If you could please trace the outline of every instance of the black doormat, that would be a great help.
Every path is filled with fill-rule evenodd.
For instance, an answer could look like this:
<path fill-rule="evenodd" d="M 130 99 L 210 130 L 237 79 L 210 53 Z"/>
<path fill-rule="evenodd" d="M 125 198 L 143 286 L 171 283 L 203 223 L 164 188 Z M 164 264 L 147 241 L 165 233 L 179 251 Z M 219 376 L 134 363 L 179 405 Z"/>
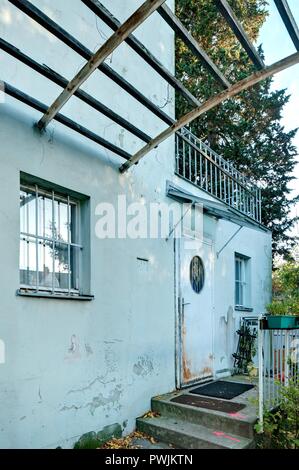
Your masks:
<path fill-rule="evenodd" d="M 216 381 L 205 385 L 201 386 L 189 391 L 190 393 L 204 396 L 208 396 L 218 398 L 227 399 L 229 400 L 255 387 L 253 385 L 234 382 L 224 381 Z"/>
<path fill-rule="evenodd" d="M 219 399 L 216 400 L 211 398 L 206 398 L 198 396 L 184 395 L 180 395 L 170 400 L 172 402 L 191 406 L 196 407 L 219 411 L 226 413 L 236 413 L 245 408 L 247 405 L 237 403 L 224 401 Z"/>

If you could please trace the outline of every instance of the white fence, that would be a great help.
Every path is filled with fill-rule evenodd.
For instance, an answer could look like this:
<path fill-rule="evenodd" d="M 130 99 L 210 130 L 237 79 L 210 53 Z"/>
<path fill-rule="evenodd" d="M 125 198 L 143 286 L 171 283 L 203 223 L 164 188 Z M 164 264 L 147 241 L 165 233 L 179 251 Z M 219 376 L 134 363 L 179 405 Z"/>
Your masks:
<path fill-rule="evenodd" d="M 281 388 L 287 386 L 291 380 L 299 385 L 299 329 L 263 329 L 263 320 L 259 320 L 258 341 L 259 373 L 259 421 L 262 428 L 263 424 L 263 415 L 265 409 L 270 410 L 275 409 L 281 401 Z"/>

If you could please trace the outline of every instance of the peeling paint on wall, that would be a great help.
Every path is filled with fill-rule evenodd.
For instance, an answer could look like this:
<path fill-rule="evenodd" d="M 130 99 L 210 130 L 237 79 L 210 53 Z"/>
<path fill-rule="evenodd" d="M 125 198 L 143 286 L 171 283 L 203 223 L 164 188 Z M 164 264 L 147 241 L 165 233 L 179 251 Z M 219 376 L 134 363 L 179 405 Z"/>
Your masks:
<path fill-rule="evenodd" d="M 113 378 L 109 380 L 106 379 L 107 375 L 107 374 L 99 376 L 98 376 L 93 379 L 89 384 L 81 388 L 73 389 L 69 391 L 68 391 L 67 395 L 80 392 L 84 392 L 92 388 L 95 384 L 99 383 L 103 385 L 107 385 L 108 384 L 113 383 L 117 380 L 114 378 Z"/>
<path fill-rule="evenodd" d="M 80 405 L 75 404 L 69 405 L 64 405 L 60 410 L 61 412 L 74 410 L 77 411 L 83 409 L 88 409 L 91 415 L 94 415 L 95 411 L 99 408 L 106 408 L 110 409 L 113 405 L 113 409 L 116 410 L 121 408 L 119 401 L 123 391 L 122 387 L 119 383 L 114 389 L 110 391 L 107 397 L 100 393 L 92 398 L 92 400 L 84 404 Z"/>
<path fill-rule="evenodd" d="M 93 353 L 93 351 L 91 347 L 88 343 L 85 343 L 85 349 L 87 356 L 92 355 Z"/>
<path fill-rule="evenodd" d="M 143 355 L 145 356 L 140 356 L 138 357 L 138 361 L 133 366 L 133 371 L 135 375 L 144 377 L 152 373 L 154 369 L 152 361 L 147 355 Z"/>
<path fill-rule="evenodd" d="M 122 392 L 122 388 L 121 385 L 117 385 L 114 390 L 112 390 L 108 396 L 109 397 L 103 397 L 105 396 L 101 393 L 93 398 L 91 402 L 87 404 L 86 408 L 87 407 L 93 416 L 97 408 L 101 407 L 105 407 L 113 405 L 114 410 L 116 409 L 120 409 L 121 405 L 119 404 L 119 400 L 121 396 Z"/>
<path fill-rule="evenodd" d="M 42 401 L 41 388 L 39 387 L 38 391 L 38 395 L 39 399 L 38 403 L 42 403 L 43 399 Z"/>
<path fill-rule="evenodd" d="M 65 357 L 66 360 L 73 361 L 81 358 L 79 340 L 75 334 L 74 333 L 71 337 L 70 341 L 70 345 L 68 349 L 67 353 Z"/>
<path fill-rule="evenodd" d="M 109 372 L 113 372 L 117 369 L 118 365 L 118 359 L 116 353 L 111 349 L 113 348 L 109 347 L 105 350 L 105 364 Z"/>

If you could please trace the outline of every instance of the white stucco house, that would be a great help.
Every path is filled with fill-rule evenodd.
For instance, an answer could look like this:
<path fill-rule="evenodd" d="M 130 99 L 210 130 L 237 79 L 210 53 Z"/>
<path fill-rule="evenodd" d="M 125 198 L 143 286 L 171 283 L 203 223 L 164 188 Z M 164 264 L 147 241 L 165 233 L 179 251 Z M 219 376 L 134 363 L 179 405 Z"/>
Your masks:
<path fill-rule="evenodd" d="M 67 79 L 72 78 L 86 59 L 9 0 L 0 0 L 1 71 L 0 78 L 5 84 L 0 103 L 0 258 L 1 262 L 0 337 L 0 448 L 38 448 L 71 447 L 85 433 L 118 423 L 126 434 L 134 429 L 135 419 L 149 409 L 151 397 L 210 378 L 224 377 L 232 373 L 237 330 L 242 317 L 255 317 L 264 311 L 271 295 L 271 233 L 261 225 L 259 190 L 229 164 L 185 130 L 164 142 L 146 158 L 122 175 L 117 169 L 124 160 L 116 151 L 132 154 L 142 145 L 141 139 L 75 96 L 64 107 L 63 114 L 114 145 L 108 149 L 54 120 L 43 134 L 34 126 L 42 114 L 16 95 L 15 89 L 49 106 L 62 88 L 8 51 L 8 43 Z M 167 115 L 174 119 L 174 93 L 167 83 L 124 42 L 105 63 Z M 82 1 L 32 0 L 32 4 L 91 51 L 95 51 L 112 32 Z M 83 90 L 137 128 L 152 136 L 165 129 L 165 123 L 101 71 L 96 71 L 84 85 Z M 189 217 L 183 213 L 181 237 L 175 237 L 175 222 L 170 218 L 168 222 L 169 233 L 160 237 L 138 236 L 139 227 L 137 221 L 129 237 L 118 218 L 114 227 L 103 221 L 112 207 L 132 221 L 141 204 L 148 209 L 154 203 L 159 218 L 163 216 L 162 208 L 175 202 L 180 207 L 189 202 Z M 174 74 L 174 33 L 156 11 L 133 34 Z M 140 0 L 101 0 L 121 23 L 141 4 Z M 111 234 L 104 239 L 98 235 L 104 229 Z"/>

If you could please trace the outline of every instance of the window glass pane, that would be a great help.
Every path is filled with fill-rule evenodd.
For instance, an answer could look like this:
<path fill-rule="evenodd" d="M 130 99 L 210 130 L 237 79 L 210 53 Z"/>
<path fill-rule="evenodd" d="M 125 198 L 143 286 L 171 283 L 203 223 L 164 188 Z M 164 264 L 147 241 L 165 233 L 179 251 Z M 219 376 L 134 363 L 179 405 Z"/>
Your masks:
<path fill-rule="evenodd" d="M 68 289 L 68 283 L 70 267 L 69 268 L 68 251 L 68 244 L 56 243 L 55 244 L 55 287 L 58 287 L 62 289 Z"/>
<path fill-rule="evenodd" d="M 240 278 L 239 277 L 240 281 L 244 281 L 244 260 L 242 259 L 239 260 Z"/>
<path fill-rule="evenodd" d="M 46 236 L 45 231 L 45 211 L 44 204 L 45 206 L 44 198 L 41 196 L 39 196 L 38 199 L 38 227 L 37 234 L 44 237 Z"/>
<path fill-rule="evenodd" d="M 78 234 L 77 225 L 78 210 L 78 206 L 71 204 L 69 209 L 70 211 L 70 237 L 71 243 L 74 243 L 79 244 Z"/>
<path fill-rule="evenodd" d="M 57 229 L 58 227 L 57 235 L 57 239 L 60 240 L 67 242 L 68 240 L 68 207 L 67 203 L 59 202 L 58 203 L 57 207 L 58 213 L 58 220 L 56 223 Z"/>
<path fill-rule="evenodd" d="M 236 305 L 240 305 L 240 297 L 239 288 L 239 284 L 237 281 L 235 284 L 235 303 Z"/>
<path fill-rule="evenodd" d="M 52 229 L 53 225 L 52 220 L 52 199 L 44 196 L 39 196 L 38 201 L 38 235 L 42 237 L 52 238 Z"/>
<path fill-rule="evenodd" d="M 27 227 L 26 218 L 25 203 L 26 205 L 25 199 L 26 201 L 26 192 L 22 191 L 20 193 L 20 228 L 21 232 L 26 232 Z"/>
<path fill-rule="evenodd" d="M 74 289 L 79 290 L 79 265 L 81 253 L 81 249 L 77 247 L 72 247 L 70 248 L 71 262 L 71 289 Z"/>
<path fill-rule="evenodd" d="M 240 306 L 244 306 L 244 287 L 242 283 L 239 283 L 239 304 Z"/>
<path fill-rule="evenodd" d="M 36 286 L 37 279 L 36 278 L 36 243 L 35 239 L 28 237 L 22 237 L 20 241 L 20 281 L 21 285 Z"/>
<path fill-rule="evenodd" d="M 59 240 L 59 231 L 60 219 L 59 208 L 59 204 L 57 200 L 54 200 L 53 203 L 53 215 L 54 219 L 52 222 L 53 235 L 55 239 Z"/>
<path fill-rule="evenodd" d="M 240 280 L 240 263 L 239 259 L 236 259 L 235 262 L 235 266 L 236 280 Z"/>
<path fill-rule="evenodd" d="M 36 211 L 35 194 L 27 191 L 20 191 L 20 222 L 21 232 L 30 234 L 35 235 L 36 233 Z"/>
<path fill-rule="evenodd" d="M 43 241 L 39 240 L 38 247 L 38 260 L 39 282 L 39 286 L 47 288 L 52 289 L 52 284 L 53 262 L 53 246 L 51 241 L 45 240 Z M 55 288 L 55 283 L 54 286 Z"/>

